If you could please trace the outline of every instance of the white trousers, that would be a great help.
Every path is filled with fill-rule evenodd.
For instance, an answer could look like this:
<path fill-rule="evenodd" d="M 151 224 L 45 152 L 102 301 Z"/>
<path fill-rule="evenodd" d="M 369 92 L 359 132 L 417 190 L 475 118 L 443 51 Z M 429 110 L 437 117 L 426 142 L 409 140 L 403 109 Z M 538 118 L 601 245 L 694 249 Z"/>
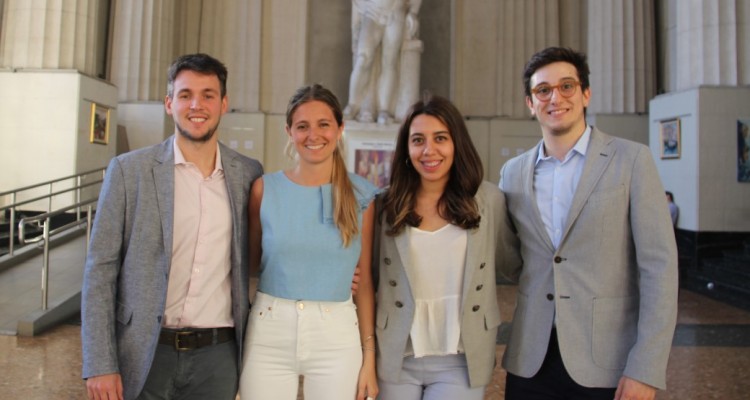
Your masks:
<path fill-rule="evenodd" d="M 304 376 L 304 399 L 309 400 L 353 400 L 356 396 L 358 376 L 362 365 L 362 354 L 356 308 L 351 299 L 344 302 L 297 301 L 280 298 L 257 292 L 248 322 L 243 360 L 243 368 L 240 379 L 240 400 L 293 400 L 297 398 L 299 376 Z"/>

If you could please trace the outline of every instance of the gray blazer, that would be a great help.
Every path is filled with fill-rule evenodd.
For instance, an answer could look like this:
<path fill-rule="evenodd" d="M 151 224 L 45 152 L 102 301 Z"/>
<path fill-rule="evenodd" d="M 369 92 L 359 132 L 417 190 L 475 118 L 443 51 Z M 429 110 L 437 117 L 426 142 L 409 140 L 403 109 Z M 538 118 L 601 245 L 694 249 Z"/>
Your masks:
<path fill-rule="evenodd" d="M 586 387 L 615 387 L 623 375 L 662 389 L 666 386 L 666 367 L 676 322 L 677 304 L 677 257 L 674 234 L 663 190 L 649 147 L 607 135 L 593 128 L 581 177 L 575 193 L 559 247 L 555 250 L 542 222 L 533 191 L 534 166 L 539 146 L 507 162 L 501 172 L 501 184 L 512 220 L 518 233 L 523 261 L 511 336 L 503 360 L 503 368 L 522 377 L 532 377 L 539 369 L 545 356 L 552 326 L 555 320 L 561 355 L 567 371 L 576 382 Z M 509 275 L 517 275 L 518 271 L 510 271 Z"/>
<path fill-rule="evenodd" d="M 141 391 L 153 361 L 165 305 L 172 250 L 174 198 L 174 138 L 170 137 L 162 143 L 115 157 L 109 164 L 98 203 L 84 274 L 82 294 L 82 328 L 83 378 L 112 373 L 121 373 L 125 399 L 134 399 Z M 248 263 L 247 213 L 248 195 L 251 184 L 263 172 L 260 163 L 219 144 L 232 213 L 231 272 L 232 276 L 232 311 L 240 360 L 249 304 L 248 295 L 249 276 Z"/>
<path fill-rule="evenodd" d="M 496 250 L 509 243 L 513 234 L 507 216 L 504 198 L 496 186 L 488 182 L 483 182 L 475 198 L 478 204 L 481 217 L 480 226 L 469 231 L 461 304 L 461 338 L 465 349 L 471 387 L 485 386 L 490 382 L 495 362 L 495 347 L 497 331 L 501 318 L 496 295 L 496 269 L 503 268 L 502 263 L 509 262 L 510 255 L 499 251 L 496 258 Z M 383 214 L 382 221 L 376 217 L 375 244 L 373 248 L 373 268 L 379 272 L 379 283 L 377 293 L 376 332 L 378 347 L 377 369 L 379 378 L 389 382 L 398 382 L 413 320 L 415 305 L 410 286 L 408 273 L 405 267 L 409 262 L 409 254 L 407 236 L 403 234 L 394 237 L 384 234 L 389 227 Z"/>

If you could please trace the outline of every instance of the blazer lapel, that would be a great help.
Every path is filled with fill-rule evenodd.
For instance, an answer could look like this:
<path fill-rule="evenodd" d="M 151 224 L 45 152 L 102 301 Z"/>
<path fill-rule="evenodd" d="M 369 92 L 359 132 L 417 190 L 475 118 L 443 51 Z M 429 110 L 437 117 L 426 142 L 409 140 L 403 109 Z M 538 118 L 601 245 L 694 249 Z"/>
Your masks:
<path fill-rule="evenodd" d="M 240 255 L 241 246 L 246 245 L 247 236 L 243 235 L 242 228 L 242 224 L 247 223 L 242 218 L 246 200 L 243 201 L 243 179 L 247 179 L 244 175 L 235 155 L 231 153 L 223 144 L 219 143 L 221 150 L 221 156 L 222 166 L 229 199 L 230 210 L 232 217 L 232 235 L 230 251 L 231 251 L 231 267 L 234 274 L 239 274 L 235 276 L 232 282 L 234 288 L 239 279 L 247 279 L 240 274 L 242 259 Z"/>
<path fill-rule="evenodd" d="M 523 172 L 522 183 L 524 194 L 523 198 L 532 200 L 529 206 L 532 211 L 531 219 L 537 234 L 542 240 L 549 251 L 554 252 L 554 247 L 552 242 L 542 220 L 541 214 L 536 201 L 536 195 L 534 191 L 534 179 L 535 163 L 539 150 L 539 146 L 543 146 L 543 141 L 540 141 L 538 145 L 532 149 L 532 151 L 527 152 L 524 158 L 522 172 Z"/>
<path fill-rule="evenodd" d="M 592 128 L 591 137 L 581 177 L 573 199 L 561 240 L 562 245 L 573 224 L 579 215 L 587 200 L 615 154 L 615 149 L 608 146 L 612 138 L 600 132 L 595 128 Z"/>
<path fill-rule="evenodd" d="M 484 244 L 481 240 L 481 238 L 487 237 L 485 232 L 489 229 L 495 228 L 491 225 L 491 221 L 487 221 L 485 217 L 485 207 L 486 207 L 481 196 L 475 196 L 480 214 L 483 217 L 477 229 L 473 229 L 467 230 L 467 247 L 464 265 L 464 270 L 460 308 L 460 317 L 463 318 L 463 311 L 467 296 L 470 291 L 470 285 L 473 279 L 473 274 L 476 269 L 475 267 L 480 261 L 480 255 L 484 253 L 482 251 Z M 493 268 L 495 266 L 488 266 Z"/>
<path fill-rule="evenodd" d="M 238 237 L 238 231 L 235 231 L 241 224 L 240 218 L 242 213 L 238 209 L 238 204 L 241 200 L 241 194 L 238 189 L 243 187 L 242 179 L 244 179 L 241 172 L 238 167 L 234 157 L 230 155 L 228 150 L 220 143 L 221 151 L 221 156 L 222 166 L 224 170 L 224 175 L 228 193 L 229 196 L 230 208 L 232 216 L 234 237 Z"/>
<path fill-rule="evenodd" d="M 406 275 L 409 282 L 413 281 L 414 276 L 410 276 L 408 265 L 411 265 L 410 253 L 409 248 L 409 230 L 407 226 L 402 233 L 393 238 L 401 261 L 401 265 L 404 270 Z"/>
<path fill-rule="evenodd" d="M 174 137 L 170 136 L 162 145 L 161 149 L 155 159 L 156 163 L 153 169 L 153 174 L 159 213 L 161 220 L 163 244 L 165 249 L 165 253 L 171 256 L 172 252 L 174 213 Z"/>

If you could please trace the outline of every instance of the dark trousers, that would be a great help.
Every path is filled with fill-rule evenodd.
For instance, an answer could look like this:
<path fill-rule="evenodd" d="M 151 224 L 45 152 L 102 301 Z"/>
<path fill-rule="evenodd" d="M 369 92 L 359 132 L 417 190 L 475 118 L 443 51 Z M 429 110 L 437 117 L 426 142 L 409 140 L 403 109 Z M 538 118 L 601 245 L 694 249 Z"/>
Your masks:
<path fill-rule="evenodd" d="M 617 388 L 591 388 L 582 386 L 574 381 L 565 369 L 561 356 L 555 330 L 553 328 L 545 360 L 536 375 L 530 378 L 525 378 L 508 373 L 506 380 L 506 400 L 613 400 Z"/>
<path fill-rule="evenodd" d="M 228 342 L 186 351 L 177 351 L 174 345 L 158 344 L 153 363 L 144 388 L 136 400 L 203 400 L 207 399 L 228 400 L 235 400 L 238 389 L 238 380 L 237 349 L 236 342 L 232 340 Z"/>

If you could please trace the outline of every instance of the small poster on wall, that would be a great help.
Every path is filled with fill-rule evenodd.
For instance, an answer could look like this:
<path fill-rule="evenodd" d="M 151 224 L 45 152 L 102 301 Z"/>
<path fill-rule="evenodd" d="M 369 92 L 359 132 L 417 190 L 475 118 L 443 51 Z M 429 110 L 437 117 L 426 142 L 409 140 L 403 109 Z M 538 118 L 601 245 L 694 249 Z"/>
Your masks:
<path fill-rule="evenodd" d="M 353 167 L 353 172 L 365 178 L 379 188 L 383 188 L 389 184 L 390 178 L 391 161 L 394 150 L 394 144 L 392 140 L 386 139 L 351 139 L 347 145 L 349 149 L 349 157 L 347 164 Z"/>
<path fill-rule="evenodd" d="M 739 182 L 750 182 L 750 119 L 737 120 L 737 133 L 738 157 L 737 166 L 738 164 L 737 177 Z"/>
<path fill-rule="evenodd" d="M 90 142 L 93 143 L 107 145 L 109 140 L 110 120 L 110 109 L 92 102 L 91 109 L 90 132 Z"/>
<path fill-rule="evenodd" d="M 662 159 L 680 158 L 681 148 L 681 142 L 680 119 L 672 119 L 660 122 L 660 132 L 661 154 Z"/>

